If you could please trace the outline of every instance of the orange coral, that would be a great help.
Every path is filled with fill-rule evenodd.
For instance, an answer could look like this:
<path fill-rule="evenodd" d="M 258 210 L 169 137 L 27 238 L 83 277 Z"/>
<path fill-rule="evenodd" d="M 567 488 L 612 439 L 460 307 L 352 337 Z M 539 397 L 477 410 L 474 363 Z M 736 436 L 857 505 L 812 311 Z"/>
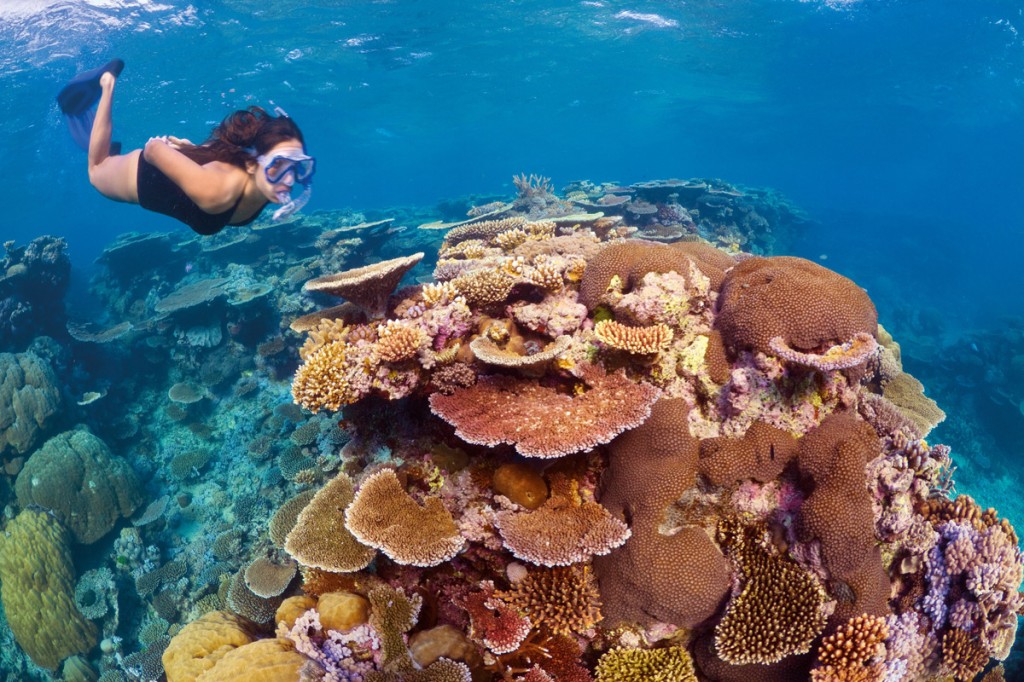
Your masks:
<path fill-rule="evenodd" d="M 254 634 L 240 617 L 224 611 L 213 611 L 188 624 L 173 637 L 163 654 L 162 661 L 169 682 L 192 682 L 211 669 L 230 652 L 253 642 Z"/>
<path fill-rule="evenodd" d="M 541 382 L 504 376 L 483 376 L 471 387 L 457 389 L 450 395 L 434 394 L 430 396 L 430 406 L 435 415 L 454 425 L 458 436 L 469 443 L 492 446 L 504 443 L 514 444 L 520 454 L 531 457 L 554 458 L 589 449 L 609 441 L 617 435 L 643 423 L 660 392 L 655 387 L 630 380 L 622 371 L 607 375 L 599 366 L 581 366 L 584 389 L 572 396 Z"/>
<path fill-rule="evenodd" d="M 350 390 L 348 375 L 352 368 L 348 364 L 346 354 L 346 343 L 338 341 L 332 341 L 312 353 L 307 360 L 296 372 L 292 385 L 292 395 L 295 403 L 315 413 L 322 409 L 337 411 L 344 405 L 352 403 L 360 396 L 356 393 Z"/>
<path fill-rule="evenodd" d="M 424 333 L 419 329 L 390 319 L 386 324 L 378 326 L 378 341 L 376 345 L 376 352 L 381 361 L 395 363 L 414 358 L 426 339 Z"/>
<path fill-rule="evenodd" d="M 850 619 L 832 634 L 824 638 L 818 648 L 818 661 L 821 666 L 811 671 L 811 679 L 815 682 L 879 682 L 885 678 L 886 670 L 882 660 L 885 654 L 884 640 L 889 636 L 885 618 L 864 614 Z"/>
<path fill-rule="evenodd" d="M 847 278 L 805 259 L 779 256 L 766 258 L 756 257 L 741 261 L 729 271 L 722 286 L 715 325 L 721 332 L 727 348 L 734 352 L 749 350 L 771 354 L 771 339 L 779 336 L 787 347 L 802 352 L 818 352 L 850 340 L 858 333 L 875 334 L 877 330 L 877 311 L 865 291 Z"/>
<path fill-rule="evenodd" d="M 346 528 L 363 544 L 377 548 L 397 563 L 424 567 L 437 565 L 453 558 L 463 548 L 465 543 L 452 517 L 437 497 L 428 497 L 421 506 L 406 491 L 393 470 L 384 469 L 365 479 L 346 511 Z"/>
<path fill-rule="evenodd" d="M 494 473 L 492 479 L 492 485 L 496 493 L 504 495 L 514 502 L 528 509 L 535 509 L 541 506 L 548 498 L 548 487 L 542 476 L 525 464 L 517 462 L 511 462 L 501 465 Z"/>
<path fill-rule="evenodd" d="M 671 343 L 673 336 L 673 330 L 666 325 L 660 323 L 652 326 L 638 327 L 627 326 L 612 320 L 602 320 L 595 325 L 594 331 L 597 338 L 605 344 L 616 349 L 639 355 L 648 355 L 657 353 L 666 348 Z"/>

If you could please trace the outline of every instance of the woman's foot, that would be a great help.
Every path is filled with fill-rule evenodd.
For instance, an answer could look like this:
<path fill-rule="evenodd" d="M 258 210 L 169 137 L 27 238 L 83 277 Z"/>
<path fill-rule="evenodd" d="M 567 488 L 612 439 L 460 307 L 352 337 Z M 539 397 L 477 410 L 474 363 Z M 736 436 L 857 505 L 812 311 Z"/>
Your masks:
<path fill-rule="evenodd" d="M 102 74 L 99 80 L 99 84 L 101 88 L 105 91 L 112 89 L 116 80 L 116 76 L 109 71 Z"/>

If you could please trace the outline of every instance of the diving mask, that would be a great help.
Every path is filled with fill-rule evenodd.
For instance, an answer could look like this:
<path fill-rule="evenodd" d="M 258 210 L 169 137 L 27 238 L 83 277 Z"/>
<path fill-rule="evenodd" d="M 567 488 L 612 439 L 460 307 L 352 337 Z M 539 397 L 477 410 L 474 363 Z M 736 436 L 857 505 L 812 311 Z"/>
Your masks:
<path fill-rule="evenodd" d="M 292 199 L 291 190 L 277 192 L 277 197 L 282 205 L 273 213 L 273 220 L 278 221 L 286 219 L 303 208 L 310 199 L 312 177 L 315 171 L 315 158 L 297 153 L 257 156 L 257 162 L 264 171 L 267 181 L 272 184 L 277 184 L 285 180 L 287 175 L 291 172 L 293 178 L 292 183 L 297 183 L 303 185 L 303 191 L 297 196 Z"/>

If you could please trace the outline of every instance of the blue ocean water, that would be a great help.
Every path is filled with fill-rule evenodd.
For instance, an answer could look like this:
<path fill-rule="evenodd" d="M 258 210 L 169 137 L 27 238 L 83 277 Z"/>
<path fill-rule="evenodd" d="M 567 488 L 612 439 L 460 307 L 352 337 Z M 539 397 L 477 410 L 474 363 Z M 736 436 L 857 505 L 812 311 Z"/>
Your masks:
<path fill-rule="evenodd" d="M 880 320 L 904 346 L 904 365 L 957 422 L 940 426 L 934 437 L 952 444 L 960 488 L 1014 520 L 1024 519 L 1020 441 L 1024 431 L 1024 281 L 1019 262 L 1024 249 L 1024 220 L 1020 199 L 1024 181 L 1024 10 L 1018 1 L 889 0 L 483 1 L 478 2 L 243 0 L 7 0 L 0 7 L 0 90 L 6 103 L 0 145 L 6 164 L 3 239 L 23 244 L 44 233 L 66 237 L 78 285 L 84 289 L 94 258 L 122 232 L 185 230 L 167 218 L 104 200 L 87 185 L 84 155 L 73 145 L 53 100 L 58 88 L 73 75 L 120 55 L 128 65 L 117 86 L 114 135 L 129 150 L 162 133 L 200 140 L 227 112 L 253 104 L 281 106 L 298 121 L 319 164 L 311 210 L 431 205 L 461 195 L 513 195 L 512 175 L 524 172 L 549 176 L 557 188 L 575 180 L 630 182 L 669 177 L 700 177 L 777 190 L 806 213 L 812 224 L 792 252 L 844 273 L 866 288 L 880 311 Z"/>

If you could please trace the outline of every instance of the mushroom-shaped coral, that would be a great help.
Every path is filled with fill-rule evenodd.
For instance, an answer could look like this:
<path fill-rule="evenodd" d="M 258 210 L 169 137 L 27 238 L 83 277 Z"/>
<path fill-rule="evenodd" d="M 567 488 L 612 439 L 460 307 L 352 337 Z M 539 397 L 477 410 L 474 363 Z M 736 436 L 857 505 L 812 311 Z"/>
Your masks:
<path fill-rule="evenodd" d="M 471 387 L 457 389 L 450 395 L 432 394 L 429 405 L 435 414 L 456 427 L 456 434 L 468 443 L 491 446 L 506 443 L 514 445 L 519 453 L 527 457 L 555 458 L 589 449 L 608 442 L 621 433 L 638 426 L 646 420 L 660 391 L 651 385 L 632 381 L 621 371 L 607 375 L 599 366 L 581 366 L 582 383 L 572 395 L 540 382 L 504 376 L 483 376 Z"/>
<path fill-rule="evenodd" d="M 604 555 L 623 544 L 630 536 L 629 528 L 624 522 L 614 517 L 601 505 L 591 500 L 584 501 L 574 493 L 571 497 L 554 496 L 533 512 L 520 512 L 505 510 L 497 513 L 495 522 L 504 544 L 518 559 L 542 566 L 564 566 L 589 560 L 593 556 Z"/>
<path fill-rule="evenodd" d="M 370 318 L 378 318 L 384 315 L 389 297 L 405 274 L 423 259 L 424 253 L 420 252 L 412 255 L 385 261 L 335 274 L 324 276 L 308 281 L 303 288 L 307 291 L 324 293 L 346 299 L 362 308 Z"/>
<path fill-rule="evenodd" d="M 808 260 L 792 257 L 779 256 L 770 258 L 755 257 L 742 261 L 729 271 L 722 286 L 715 325 L 721 331 L 726 347 L 734 353 L 747 350 L 772 354 L 771 341 L 778 336 L 787 348 L 802 352 L 818 352 L 849 341 L 860 332 L 874 336 L 877 330 L 877 312 L 866 292 L 849 279 Z"/>
<path fill-rule="evenodd" d="M 772 338 L 769 342 L 770 349 L 781 359 L 792 364 L 801 365 L 820 371 L 829 371 L 849 369 L 865 364 L 879 352 L 879 345 L 873 336 L 865 332 L 857 332 L 849 341 L 829 347 L 820 353 L 804 353 L 791 348 L 781 336 Z"/>
<path fill-rule="evenodd" d="M 353 481 L 345 473 L 340 473 L 325 485 L 299 514 L 294 527 L 288 534 L 285 541 L 285 550 L 302 565 L 337 573 L 353 572 L 363 569 L 373 560 L 375 553 L 373 549 L 362 544 L 346 529 L 344 512 L 354 497 Z"/>
<path fill-rule="evenodd" d="M 723 519 L 719 526 L 719 536 L 726 545 L 742 576 L 742 590 L 731 601 L 715 630 L 715 647 L 720 659 L 735 665 L 754 663 L 768 664 L 777 662 L 788 656 L 808 652 L 814 640 L 825 626 L 826 618 L 822 608 L 828 598 L 821 585 L 809 574 L 793 562 L 766 549 L 765 527 L 758 525 L 744 526 L 734 519 Z"/>
<path fill-rule="evenodd" d="M 655 354 L 666 348 L 671 343 L 673 336 L 673 330 L 663 323 L 642 327 L 633 327 L 611 320 L 602 320 L 595 325 L 594 332 L 596 337 L 607 346 L 632 354 L 641 355 L 650 355 Z"/>
<path fill-rule="evenodd" d="M 434 566 L 450 560 L 463 548 L 465 543 L 451 515 L 437 497 L 427 497 L 422 506 L 408 494 L 393 470 L 383 469 L 365 479 L 346 511 L 346 527 L 358 541 L 365 545 L 379 549 L 396 563 L 425 567 Z"/>
<path fill-rule="evenodd" d="M 534 354 L 522 354 L 514 352 L 506 348 L 501 348 L 484 334 L 471 341 L 470 346 L 476 359 L 488 365 L 518 369 L 533 369 L 549 363 L 568 349 L 571 343 L 570 337 L 562 335 Z"/>

